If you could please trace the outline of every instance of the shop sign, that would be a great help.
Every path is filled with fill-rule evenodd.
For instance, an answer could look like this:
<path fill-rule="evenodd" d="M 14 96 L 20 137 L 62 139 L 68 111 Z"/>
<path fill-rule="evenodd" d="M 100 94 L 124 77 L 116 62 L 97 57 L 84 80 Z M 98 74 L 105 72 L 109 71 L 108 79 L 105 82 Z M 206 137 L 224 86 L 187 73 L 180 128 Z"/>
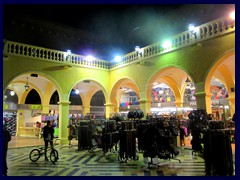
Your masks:
<path fill-rule="evenodd" d="M 220 104 L 219 100 L 212 100 L 212 105 L 219 105 Z"/>
<path fill-rule="evenodd" d="M 192 106 L 196 106 L 196 101 L 193 101 L 189 102 L 189 105 Z"/>
<path fill-rule="evenodd" d="M 42 109 L 42 105 L 31 105 L 31 109 L 37 110 L 41 110 Z"/>

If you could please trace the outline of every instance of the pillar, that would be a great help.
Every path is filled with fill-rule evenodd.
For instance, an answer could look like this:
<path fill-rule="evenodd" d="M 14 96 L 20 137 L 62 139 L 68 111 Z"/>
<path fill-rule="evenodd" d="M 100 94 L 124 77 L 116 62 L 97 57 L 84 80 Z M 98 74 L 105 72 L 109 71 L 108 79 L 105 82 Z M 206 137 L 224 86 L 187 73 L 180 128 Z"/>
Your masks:
<path fill-rule="evenodd" d="M 25 126 L 24 121 L 24 114 L 23 116 L 24 112 L 23 114 L 24 110 L 18 110 L 17 113 L 17 120 L 16 124 L 17 122 L 16 128 L 17 126 L 16 132 L 16 136 L 20 136 L 21 134 L 21 132 L 20 127 L 24 127 Z"/>
<path fill-rule="evenodd" d="M 86 116 L 89 112 L 90 114 L 90 110 L 91 106 L 83 106 L 83 115 Z"/>
<path fill-rule="evenodd" d="M 147 99 L 139 99 L 139 101 L 138 101 L 140 104 L 140 108 L 143 112 L 144 114 L 144 118 L 142 119 L 146 119 L 147 114 L 151 114 L 151 101 L 150 101 Z"/>
<path fill-rule="evenodd" d="M 175 101 L 176 107 L 176 114 L 178 115 L 183 114 L 183 112 L 181 108 L 183 107 L 183 101 Z"/>
<path fill-rule="evenodd" d="M 106 103 L 105 105 L 106 109 L 105 107 L 106 111 L 105 109 L 106 119 L 110 119 L 109 118 L 112 113 L 114 113 L 114 109 L 115 105 L 111 103 Z"/>
<path fill-rule="evenodd" d="M 211 94 L 207 94 L 205 91 L 205 86 L 203 82 L 202 82 L 195 84 L 196 90 L 196 91 L 194 95 L 196 98 L 197 109 L 202 109 L 206 110 L 207 113 L 210 114 L 212 113 L 211 102 L 211 96 L 212 96 Z"/>
<path fill-rule="evenodd" d="M 68 144 L 68 130 L 67 126 L 68 128 L 69 118 L 69 106 L 70 102 L 68 101 L 61 101 L 63 102 L 59 102 L 59 135 L 60 143 L 61 145 Z"/>
<path fill-rule="evenodd" d="M 42 114 L 49 114 L 50 106 L 51 105 L 42 105 Z"/>

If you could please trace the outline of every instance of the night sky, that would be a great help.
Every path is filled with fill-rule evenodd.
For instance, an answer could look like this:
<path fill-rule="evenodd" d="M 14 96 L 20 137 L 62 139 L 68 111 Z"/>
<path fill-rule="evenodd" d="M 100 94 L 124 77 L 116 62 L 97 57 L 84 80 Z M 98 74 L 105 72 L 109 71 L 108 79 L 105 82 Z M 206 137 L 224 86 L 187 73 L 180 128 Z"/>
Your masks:
<path fill-rule="evenodd" d="M 190 6 L 188 5 L 180 4 L 176 5 L 172 4 L 171 5 L 163 4 L 147 5 L 135 4 L 131 5 L 121 4 L 123 5 L 95 4 L 91 5 L 81 4 L 73 5 L 69 4 L 39 5 L 21 4 L 19 5 L 5 5 L 4 10 L 4 15 L 11 16 L 17 16 L 20 14 L 35 16 L 46 20 L 66 25 L 89 32 L 93 33 L 104 38 L 109 41 L 108 46 L 100 46 L 102 53 L 99 58 L 106 59 L 111 59 L 115 54 L 123 55 L 133 51 L 136 45 L 143 47 L 162 40 L 166 37 L 170 37 L 186 30 L 187 30 L 187 25 L 195 21 L 197 26 L 206 22 L 201 22 L 201 17 L 204 17 L 206 21 L 215 19 L 223 11 L 222 9 L 216 10 L 215 5 L 207 5 L 202 9 L 192 9 L 193 13 L 187 14 L 183 12 L 171 20 L 166 17 L 184 6 Z M 207 12 L 209 16 L 205 16 Z"/>

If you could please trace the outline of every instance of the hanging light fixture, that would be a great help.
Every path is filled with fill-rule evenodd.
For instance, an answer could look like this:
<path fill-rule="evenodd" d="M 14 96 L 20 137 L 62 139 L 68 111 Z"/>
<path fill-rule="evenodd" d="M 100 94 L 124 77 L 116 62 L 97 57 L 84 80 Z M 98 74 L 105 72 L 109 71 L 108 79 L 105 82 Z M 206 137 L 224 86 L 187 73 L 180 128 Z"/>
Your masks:
<path fill-rule="evenodd" d="M 14 85 L 12 85 L 12 90 L 10 91 L 10 95 L 13 96 L 15 95 L 14 89 Z"/>
<path fill-rule="evenodd" d="M 28 82 L 28 78 L 27 76 L 27 81 L 24 87 L 25 87 L 25 91 L 28 91 L 29 87 Z"/>
<path fill-rule="evenodd" d="M 185 83 L 190 83 L 191 81 L 188 77 L 187 75 L 187 80 L 186 78 Z"/>
<path fill-rule="evenodd" d="M 76 94 L 80 94 L 78 93 L 80 92 L 77 85 L 77 89 L 75 91 Z"/>

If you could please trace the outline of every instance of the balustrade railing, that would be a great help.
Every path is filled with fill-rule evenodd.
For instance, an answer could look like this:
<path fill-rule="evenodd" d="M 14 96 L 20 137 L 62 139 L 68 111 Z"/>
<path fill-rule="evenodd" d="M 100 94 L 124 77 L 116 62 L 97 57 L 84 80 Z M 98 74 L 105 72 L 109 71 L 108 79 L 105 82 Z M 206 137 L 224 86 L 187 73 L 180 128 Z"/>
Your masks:
<path fill-rule="evenodd" d="M 235 20 L 233 20 L 228 17 L 223 17 L 225 18 L 220 18 L 204 24 L 196 27 L 194 32 L 186 31 L 172 37 L 168 39 L 171 43 L 171 46 L 167 48 L 163 48 L 162 46 L 162 42 L 158 42 L 154 44 L 145 47 L 141 49 L 142 53 L 132 52 L 124 56 L 122 62 L 111 64 L 110 69 L 121 67 L 130 64 L 130 63 L 142 61 L 144 59 L 159 55 L 170 52 L 171 51 L 195 44 L 199 43 L 204 40 L 209 39 L 231 32 L 235 32 Z"/>
<path fill-rule="evenodd" d="M 110 62 L 105 60 L 95 59 L 91 61 L 88 61 L 85 56 L 74 54 L 67 56 L 65 52 L 24 44 L 10 41 L 4 41 L 4 56 L 11 54 L 28 57 L 57 62 L 91 68 L 106 69 L 106 70 L 118 68 L 124 66 L 144 60 L 144 59 L 163 54 L 188 46 L 190 46 L 212 38 L 231 32 L 235 32 L 235 20 L 231 20 L 228 16 L 223 18 L 220 18 L 196 27 L 195 28 L 195 32 L 186 31 L 174 36 L 170 38 L 171 46 L 167 48 L 162 48 L 162 42 L 158 42 L 151 45 L 145 47 L 141 49 L 141 52 L 131 52 L 127 54 L 123 57 L 121 62 L 117 63 Z"/>

